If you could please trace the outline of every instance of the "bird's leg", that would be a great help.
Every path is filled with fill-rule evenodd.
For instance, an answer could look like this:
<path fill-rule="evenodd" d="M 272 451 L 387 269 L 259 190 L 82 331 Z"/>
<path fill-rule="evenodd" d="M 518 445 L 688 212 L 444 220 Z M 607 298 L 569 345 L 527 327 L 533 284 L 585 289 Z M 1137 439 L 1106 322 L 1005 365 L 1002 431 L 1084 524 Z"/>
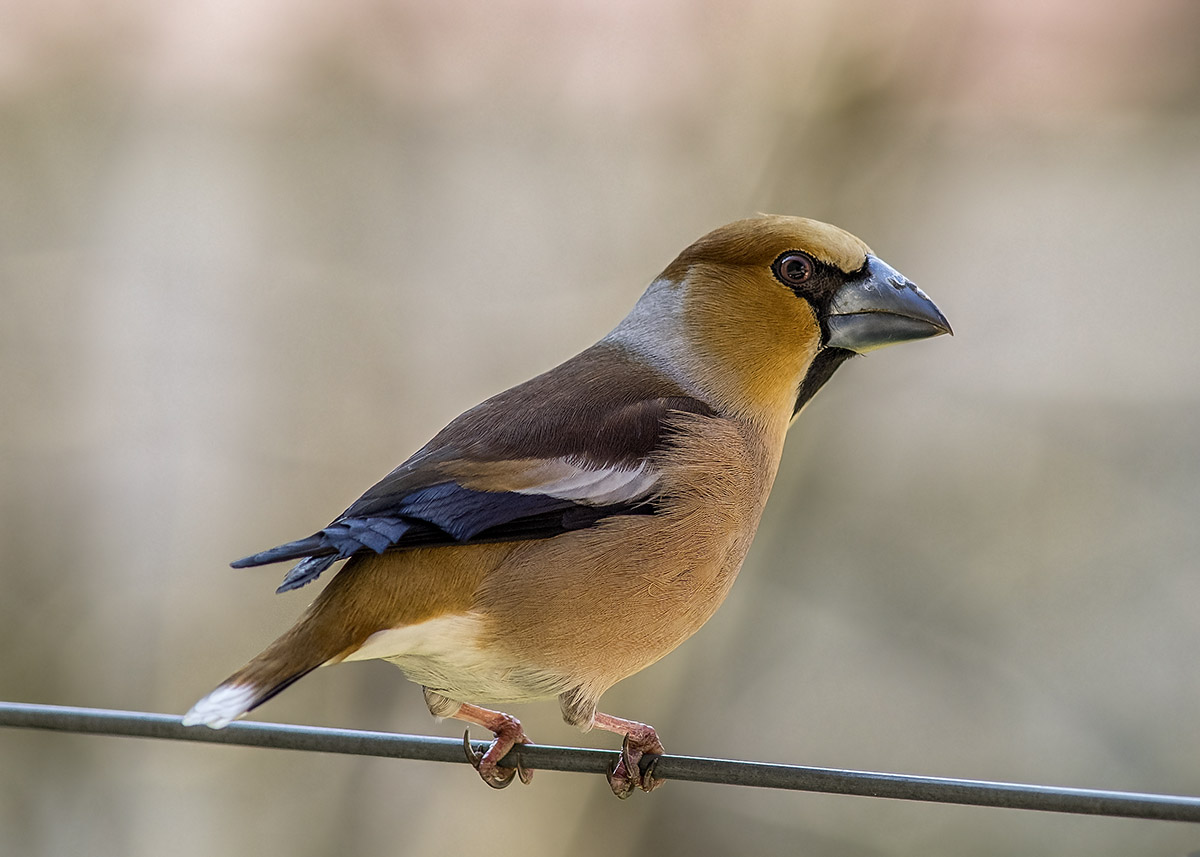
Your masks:
<path fill-rule="evenodd" d="M 498 763 L 517 744 L 531 744 L 518 720 L 507 714 L 466 703 L 459 703 L 428 689 L 424 689 L 425 699 L 431 713 L 439 717 L 448 717 L 484 727 L 493 733 L 495 739 L 484 753 L 478 754 L 471 747 L 469 740 L 469 728 L 464 734 L 464 746 L 468 760 L 477 770 L 486 784 L 496 789 L 508 787 L 516 775 L 526 785 L 532 780 L 533 772 L 522 765 L 519 760 L 516 768 L 501 768 Z"/>
<path fill-rule="evenodd" d="M 657 759 L 651 760 L 643 772 L 640 762 L 644 755 L 662 755 L 665 750 L 653 727 L 639 722 L 623 719 L 597 712 L 592 722 L 594 727 L 624 735 L 621 754 L 608 776 L 609 784 L 616 796 L 623 799 L 628 797 L 636 787 L 648 792 L 662 784 L 663 780 L 654 778 L 653 773 Z"/>

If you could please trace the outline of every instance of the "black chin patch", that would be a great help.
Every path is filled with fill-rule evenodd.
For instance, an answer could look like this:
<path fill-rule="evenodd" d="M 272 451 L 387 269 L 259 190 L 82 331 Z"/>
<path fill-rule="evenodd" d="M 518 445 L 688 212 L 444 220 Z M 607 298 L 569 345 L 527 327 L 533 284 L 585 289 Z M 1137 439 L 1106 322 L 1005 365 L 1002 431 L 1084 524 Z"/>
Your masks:
<path fill-rule="evenodd" d="M 818 352 L 800 386 L 793 414 L 794 416 L 807 403 L 832 376 L 837 369 L 849 358 L 855 356 L 855 352 L 847 349 L 832 347 L 827 347 Z"/>

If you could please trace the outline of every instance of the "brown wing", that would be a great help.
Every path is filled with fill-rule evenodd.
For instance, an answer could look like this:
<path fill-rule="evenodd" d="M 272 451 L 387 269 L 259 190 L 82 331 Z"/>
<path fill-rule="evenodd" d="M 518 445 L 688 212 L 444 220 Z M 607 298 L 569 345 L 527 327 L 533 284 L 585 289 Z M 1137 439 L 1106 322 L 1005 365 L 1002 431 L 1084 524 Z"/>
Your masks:
<path fill-rule="evenodd" d="M 233 562 L 239 568 L 304 557 L 286 577 L 280 591 L 304 586 L 336 561 L 364 550 L 382 551 L 412 547 L 545 538 L 593 525 L 612 515 L 654 513 L 655 470 L 652 455 L 671 430 L 671 413 L 685 412 L 713 416 L 710 407 L 612 344 L 600 343 L 559 367 L 496 396 L 459 416 L 409 459 L 377 483 L 328 526 L 312 536 Z"/>

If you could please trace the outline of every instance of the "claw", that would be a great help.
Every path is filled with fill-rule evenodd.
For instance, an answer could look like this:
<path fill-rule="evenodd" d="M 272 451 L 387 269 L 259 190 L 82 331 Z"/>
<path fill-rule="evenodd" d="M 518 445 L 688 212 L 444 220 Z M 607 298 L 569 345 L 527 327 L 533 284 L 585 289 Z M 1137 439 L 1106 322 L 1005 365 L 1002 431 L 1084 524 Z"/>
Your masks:
<path fill-rule="evenodd" d="M 470 742 L 469 733 L 469 727 L 464 731 L 463 742 L 463 747 L 467 760 L 477 771 L 484 755 L 475 751 Z"/>
<path fill-rule="evenodd" d="M 523 785 L 529 785 L 532 780 L 534 772 L 524 766 L 523 758 L 518 745 L 517 746 L 516 772 Z"/>
<path fill-rule="evenodd" d="M 630 736 L 626 734 L 623 741 L 620 754 L 608 772 L 608 778 L 610 786 L 617 797 L 623 800 L 629 797 L 638 783 L 636 782 L 638 769 L 630 750 Z"/>
<path fill-rule="evenodd" d="M 666 781 L 660 779 L 656 779 L 653 774 L 661 756 L 655 756 L 645 767 L 641 772 L 641 787 L 647 792 L 651 791 Z"/>
<path fill-rule="evenodd" d="M 498 790 L 506 788 L 515 780 L 515 771 L 512 769 L 503 769 L 497 768 L 492 777 L 482 776 L 483 781 L 490 787 Z"/>

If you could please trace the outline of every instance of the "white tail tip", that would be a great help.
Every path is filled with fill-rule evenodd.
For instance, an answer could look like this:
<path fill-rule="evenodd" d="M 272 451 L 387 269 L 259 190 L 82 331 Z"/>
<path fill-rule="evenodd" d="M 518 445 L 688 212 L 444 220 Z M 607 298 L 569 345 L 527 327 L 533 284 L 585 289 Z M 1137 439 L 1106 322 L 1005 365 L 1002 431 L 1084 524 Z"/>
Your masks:
<path fill-rule="evenodd" d="M 197 702 L 182 719 L 183 726 L 206 725 L 214 729 L 221 729 L 246 713 L 253 705 L 256 695 L 255 688 L 248 685 L 221 685 Z"/>

